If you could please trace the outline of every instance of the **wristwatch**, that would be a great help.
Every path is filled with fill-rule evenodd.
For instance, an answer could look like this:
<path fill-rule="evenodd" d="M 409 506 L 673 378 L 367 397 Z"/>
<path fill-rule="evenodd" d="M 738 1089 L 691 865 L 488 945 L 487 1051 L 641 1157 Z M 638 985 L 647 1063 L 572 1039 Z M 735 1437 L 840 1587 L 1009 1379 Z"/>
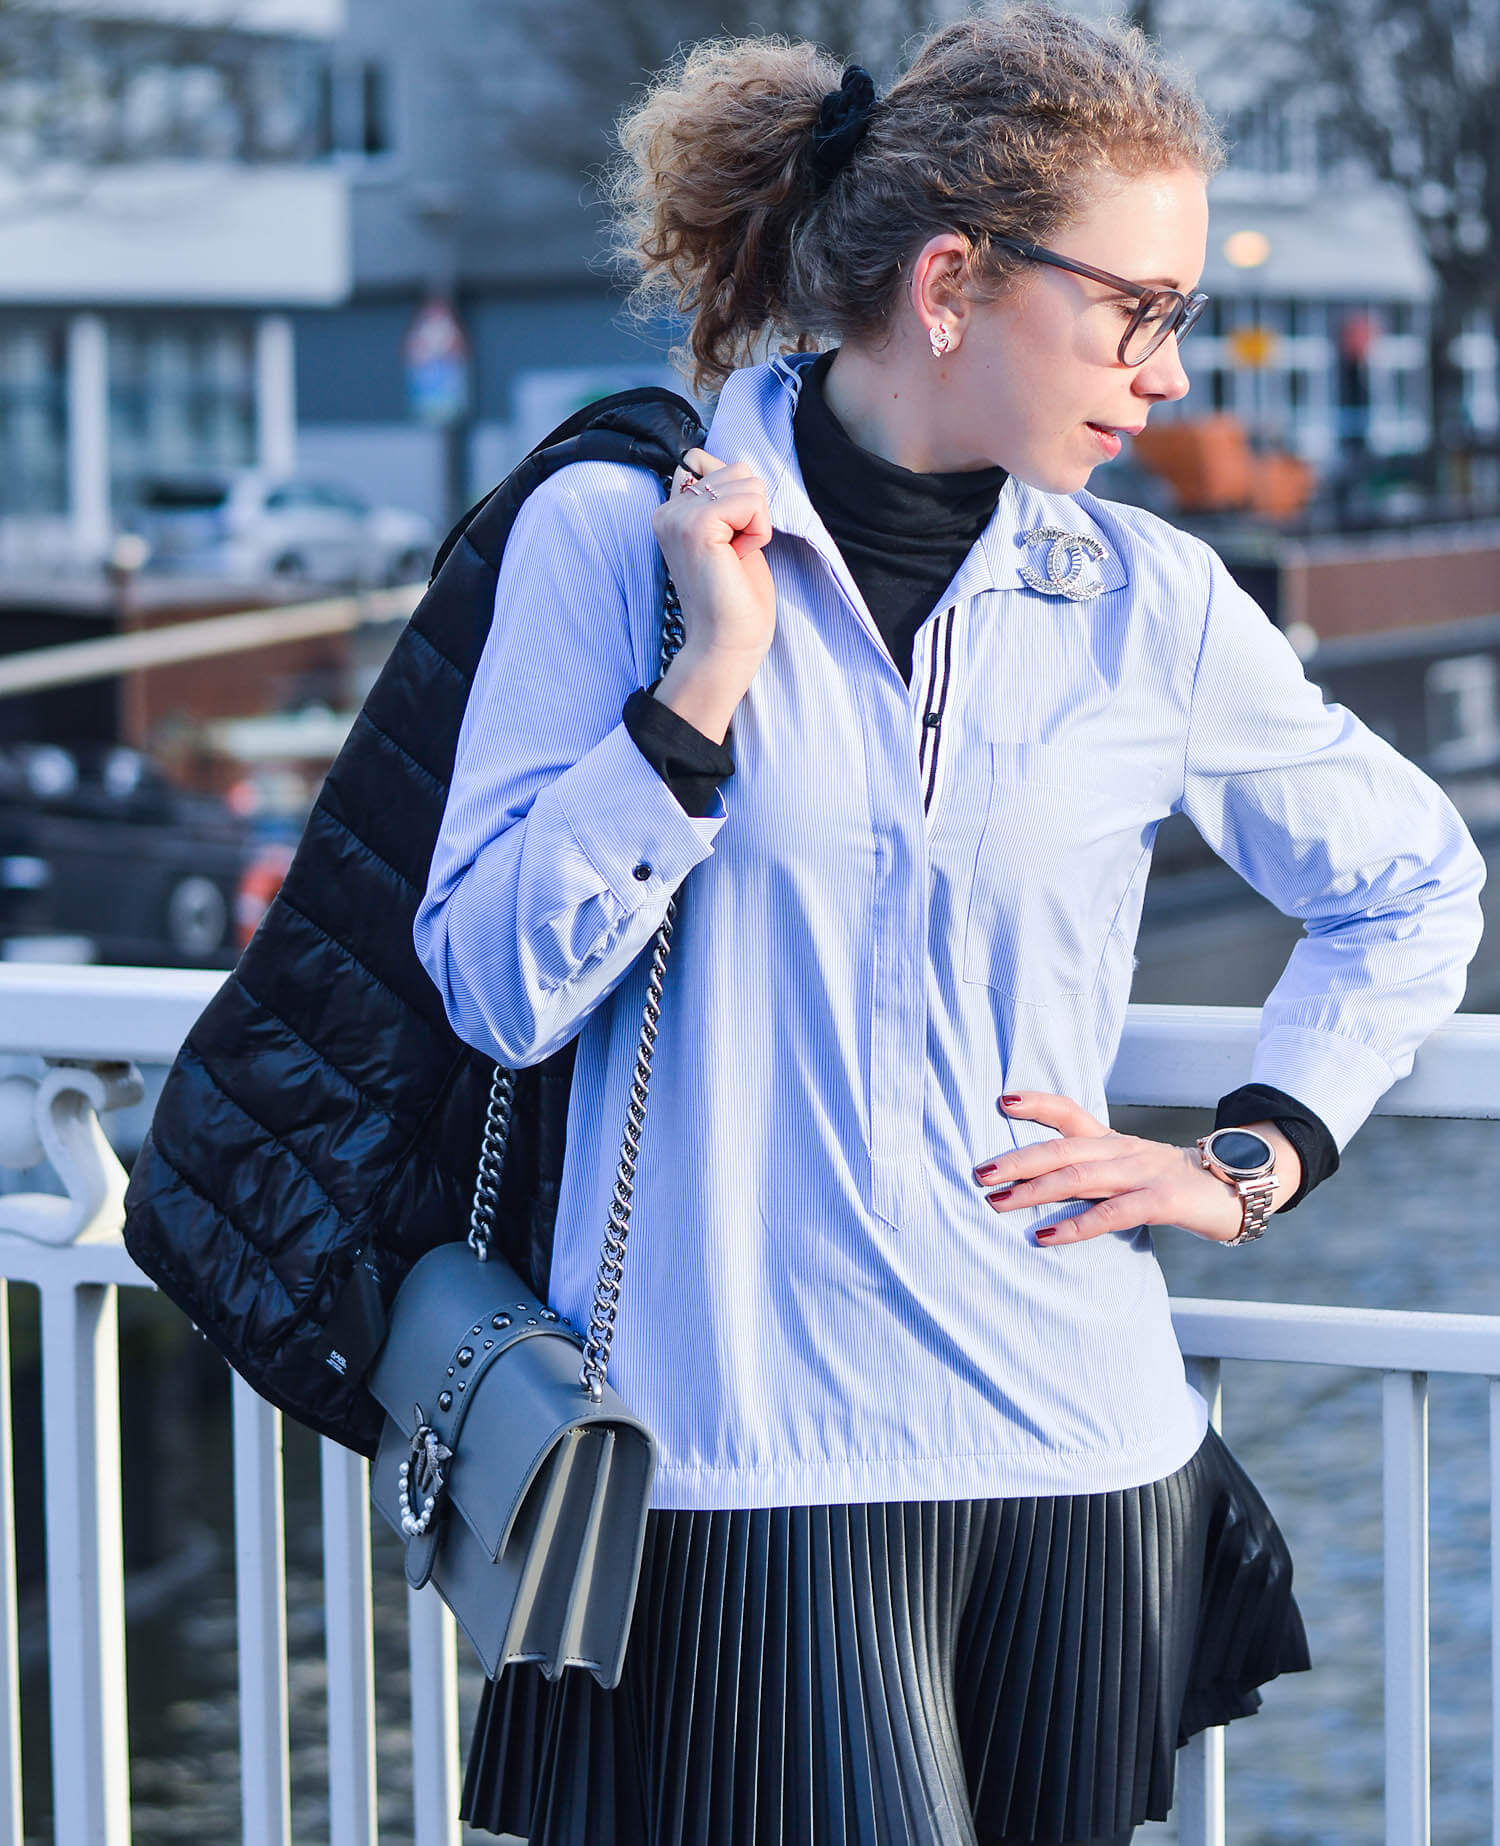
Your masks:
<path fill-rule="evenodd" d="M 1259 1238 L 1264 1232 L 1274 1192 L 1280 1183 L 1274 1173 L 1275 1153 L 1269 1142 L 1260 1134 L 1241 1128 L 1224 1128 L 1197 1139 L 1202 1168 L 1234 1187 L 1241 1201 L 1243 1213 L 1241 1231 L 1234 1237 L 1225 1241 L 1230 1245 L 1240 1245 Z"/>

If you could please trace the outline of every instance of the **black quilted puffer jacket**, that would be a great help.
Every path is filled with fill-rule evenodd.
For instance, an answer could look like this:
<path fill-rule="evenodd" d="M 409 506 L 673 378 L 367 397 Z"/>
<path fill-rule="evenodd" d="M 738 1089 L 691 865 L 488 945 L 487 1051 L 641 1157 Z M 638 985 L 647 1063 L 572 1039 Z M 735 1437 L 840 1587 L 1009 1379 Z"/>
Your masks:
<path fill-rule="evenodd" d="M 383 1415 L 360 1381 L 383 1331 L 383 1312 L 413 1262 L 436 1244 L 465 1236 L 492 1063 L 456 1038 L 410 940 L 446 799 L 463 711 L 491 622 L 500 557 L 521 502 L 542 479 L 573 460 L 614 460 L 650 467 L 666 484 L 679 455 L 704 437 L 693 407 L 663 390 L 631 391 L 588 407 L 555 431 L 456 529 L 439 553 L 431 585 L 392 653 L 323 786 L 282 889 L 232 973 L 191 1030 L 168 1078 L 127 1192 L 125 1240 L 131 1255 L 259 1393 L 297 1419 L 359 1451 L 374 1453 Z M 573 1056 L 571 1045 L 519 1078 L 498 1217 L 504 1254 L 545 1299 Z M 535 623 L 544 646 L 545 610 L 521 610 L 513 618 Z"/>

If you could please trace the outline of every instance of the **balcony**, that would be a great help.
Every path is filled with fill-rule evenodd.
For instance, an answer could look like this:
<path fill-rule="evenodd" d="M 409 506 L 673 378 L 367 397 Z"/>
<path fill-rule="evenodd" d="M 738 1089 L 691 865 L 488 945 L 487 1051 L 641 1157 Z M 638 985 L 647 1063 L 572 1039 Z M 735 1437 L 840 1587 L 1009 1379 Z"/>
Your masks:
<path fill-rule="evenodd" d="M 55 201 L 30 195 L 19 183 L 0 177 L 0 298 L 6 304 L 118 305 L 169 302 L 176 306 L 331 306 L 345 299 L 351 285 L 348 175 L 332 167 L 301 165 L 250 167 L 223 162 L 155 161 L 93 171 L 78 179 L 76 190 Z"/>
<path fill-rule="evenodd" d="M 0 1194 L 0 1846 L 20 1846 L 23 1833 L 15 1496 L 36 1474 L 16 1467 L 4 1290 L 14 1282 L 39 1293 L 54 1840 L 69 1846 L 123 1846 L 132 1839 L 130 1735 L 127 1724 L 117 1291 L 150 1286 L 125 1255 L 117 1234 L 124 1178 L 96 1119 L 139 1098 L 137 1066 L 166 1063 L 221 977 L 163 970 L 0 966 L 0 1053 L 45 1059 L 44 1076 L 0 1081 L 0 1163 L 31 1165 L 40 1139 L 66 1188 L 65 1196 Z M 1440 1373 L 1488 1380 L 1490 1588 L 1500 1590 L 1500 1317 L 1178 1298 L 1174 1313 L 1183 1350 L 1217 1420 L 1225 1361 L 1358 1369 L 1379 1376 L 1383 1495 L 1384 1821 L 1386 1846 L 1426 1846 L 1431 1839 L 1428 1376 Z M 287 1532 L 280 1416 L 235 1379 L 232 1402 L 241 1837 L 257 1846 L 290 1846 L 293 1744 L 288 1677 Z M 320 1456 L 329 1831 L 331 1846 L 375 1846 L 379 1837 L 371 1544 L 364 1461 L 324 1442 Z M 1209 1105 L 1248 1069 L 1257 1023 L 1253 1009 L 1134 1006 L 1109 1090 L 1113 1105 L 1163 1109 Z M 412 1819 L 398 1834 L 418 1846 L 458 1846 L 458 1654 L 453 1624 L 430 1590 L 407 1597 Z M 1412 1075 L 1383 1098 L 1381 1115 L 1487 1120 L 1500 1116 L 1500 1017 L 1454 1018 L 1423 1047 Z M 1226 1813 L 1223 1733 L 1200 1736 L 1180 1757 L 1175 1829 L 1182 1846 L 1217 1846 L 1248 1836 L 1258 1817 Z M 1500 1699 L 1492 1690 L 1491 1749 L 1500 1764 Z M 1493 1686 L 1500 1687 L 1492 1622 Z"/>

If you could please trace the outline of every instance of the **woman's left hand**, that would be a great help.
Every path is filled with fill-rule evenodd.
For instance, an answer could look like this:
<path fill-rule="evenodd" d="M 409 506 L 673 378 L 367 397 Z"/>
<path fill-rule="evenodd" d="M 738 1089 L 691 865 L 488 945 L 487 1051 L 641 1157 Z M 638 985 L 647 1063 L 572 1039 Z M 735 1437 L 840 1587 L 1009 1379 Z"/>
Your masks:
<path fill-rule="evenodd" d="M 1243 1224 L 1243 1206 L 1232 1186 L 1202 1168 L 1197 1151 L 1105 1129 L 1087 1110 L 1067 1097 L 1037 1092 L 1010 1093 L 997 1104 L 1005 1114 L 1058 1129 L 1061 1136 L 977 1164 L 973 1175 L 993 1209 L 1000 1213 L 1079 1199 L 1099 1200 L 1087 1212 L 1038 1229 L 1035 1236 L 1051 1247 L 1143 1225 L 1174 1224 L 1213 1241 L 1227 1242 L 1238 1236 Z M 1300 1182 L 1300 1160 L 1289 1142 L 1271 1123 L 1252 1125 L 1276 1151 L 1277 1201 L 1290 1197 Z"/>

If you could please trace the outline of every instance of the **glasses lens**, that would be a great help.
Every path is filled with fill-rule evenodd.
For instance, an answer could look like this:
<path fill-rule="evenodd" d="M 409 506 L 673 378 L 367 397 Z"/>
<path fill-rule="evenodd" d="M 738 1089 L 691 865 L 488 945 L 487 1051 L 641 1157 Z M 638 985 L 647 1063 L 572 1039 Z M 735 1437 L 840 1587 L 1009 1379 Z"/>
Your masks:
<path fill-rule="evenodd" d="M 1207 296 L 1199 294 L 1189 297 L 1182 320 L 1176 331 L 1179 345 L 1198 321 L 1208 302 Z"/>
<path fill-rule="evenodd" d="M 1128 365 L 1139 365 L 1153 353 L 1184 318 L 1185 304 L 1182 297 L 1174 291 L 1164 291 L 1143 298 L 1129 324 L 1121 349 L 1122 360 Z"/>

